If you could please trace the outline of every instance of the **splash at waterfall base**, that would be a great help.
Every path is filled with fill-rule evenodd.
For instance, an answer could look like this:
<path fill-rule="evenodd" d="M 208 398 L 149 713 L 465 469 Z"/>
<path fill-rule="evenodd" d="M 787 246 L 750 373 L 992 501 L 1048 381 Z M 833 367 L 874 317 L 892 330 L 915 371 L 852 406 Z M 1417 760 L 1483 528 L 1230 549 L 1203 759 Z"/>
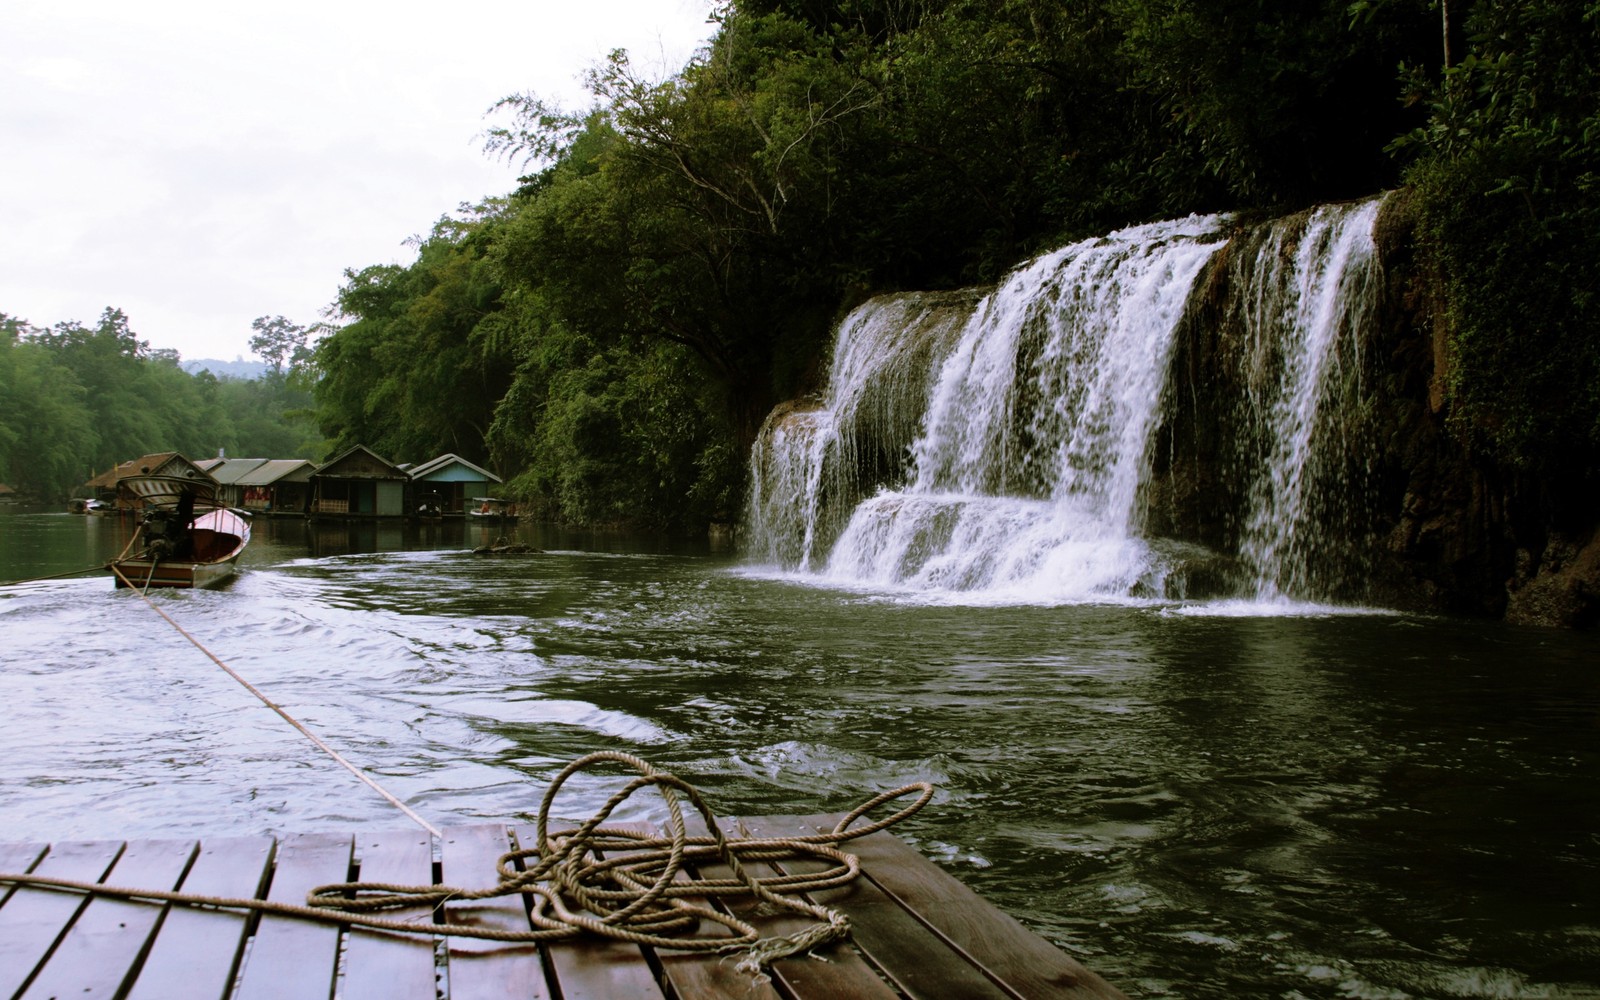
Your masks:
<path fill-rule="evenodd" d="M 996 288 L 880 296 L 861 304 L 840 323 L 826 383 L 813 397 L 781 405 L 771 413 L 753 450 L 747 544 L 757 559 L 830 585 L 897 589 L 936 599 L 989 602 L 1171 601 L 1240 607 L 1371 606 L 1583 627 L 1600 619 L 1600 560 L 1594 484 L 1577 468 L 1566 483 L 1502 467 L 1474 452 L 1470 432 L 1449 420 L 1447 343 L 1412 251 L 1414 221 L 1404 192 L 1258 223 L 1218 215 L 1144 225 L 1064 247 L 1020 266 Z"/>

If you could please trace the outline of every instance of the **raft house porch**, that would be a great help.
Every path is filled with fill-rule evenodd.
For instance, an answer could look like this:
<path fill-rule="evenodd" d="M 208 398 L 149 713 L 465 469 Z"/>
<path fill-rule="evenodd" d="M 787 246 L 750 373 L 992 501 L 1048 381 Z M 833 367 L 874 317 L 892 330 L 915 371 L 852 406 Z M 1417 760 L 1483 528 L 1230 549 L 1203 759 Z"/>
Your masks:
<path fill-rule="evenodd" d="M 201 460 L 195 464 L 210 474 L 220 485 L 219 497 L 226 506 L 246 510 L 255 515 L 304 515 L 309 507 L 310 477 L 317 467 L 310 461 L 297 459 L 283 460 L 259 458 L 228 458 L 220 455 L 216 458 Z"/>
<path fill-rule="evenodd" d="M 302 516 L 310 509 L 310 478 L 317 465 L 307 460 L 287 460 L 267 460 L 264 464 L 242 476 L 237 483 L 243 489 L 242 506 L 253 513 L 280 516 Z"/>
<path fill-rule="evenodd" d="M 407 469 L 417 493 L 432 492 L 438 494 L 442 516 L 461 517 L 472 508 L 472 498 L 493 493 L 493 488 L 502 485 L 502 478 L 457 455 L 448 453 Z M 414 503 L 408 508 L 416 509 Z"/>
<path fill-rule="evenodd" d="M 405 470 L 361 445 L 356 445 L 318 467 L 309 477 L 311 491 L 310 512 L 312 516 L 348 516 L 403 517 L 406 511 L 406 496 L 411 477 Z"/>
<path fill-rule="evenodd" d="M 1126 999 L 1121 992 L 928 861 L 897 836 L 881 830 L 841 846 L 860 859 L 861 874 L 848 884 L 809 895 L 844 914 L 852 926 L 850 939 L 772 962 L 763 976 L 737 968 L 739 954 L 694 953 L 584 936 L 547 942 L 514 944 L 442 935 L 388 933 L 275 914 L 165 903 L 0 881 L 0 995 L 19 997 L 126 997 L 138 1000 L 313 998 L 412 1000 L 660 998 L 664 1000 L 816 1000 L 850 998 L 915 1000 Z M 0 845 L 0 870 L 121 887 L 166 888 L 212 896 L 303 902 L 312 887 L 355 880 L 474 888 L 495 885 L 497 857 L 538 840 L 532 823 L 485 823 L 425 831 Z M 481 901 L 451 900 L 432 911 L 432 923 L 526 931 L 532 926 L 525 896 L 511 895 Z M 831 831 L 838 815 L 722 820 L 728 836 L 775 837 Z M 771 914 L 753 899 L 729 897 L 716 905 L 750 922 L 763 936 L 791 934 L 807 920 L 792 914 Z M 757 878 L 826 866 L 805 860 L 746 865 Z M 728 869 L 706 865 L 699 877 L 724 878 Z M 428 922 L 428 906 L 405 913 Z"/>

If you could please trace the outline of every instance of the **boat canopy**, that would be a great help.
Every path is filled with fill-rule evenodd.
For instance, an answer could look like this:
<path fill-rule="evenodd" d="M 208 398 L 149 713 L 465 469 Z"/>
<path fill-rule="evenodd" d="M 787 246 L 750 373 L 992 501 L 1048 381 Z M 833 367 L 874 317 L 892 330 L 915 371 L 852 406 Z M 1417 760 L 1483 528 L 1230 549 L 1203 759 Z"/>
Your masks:
<path fill-rule="evenodd" d="M 119 490 L 127 490 L 131 495 L 140 499 L 148 507 L 176 507 L 187 492 L 192 498 L 197 508 L 222 506 L 217 499 L 216 485 L 202 480 L 171 476 L 136 476 L 122 479 L 118 484 Z"/>

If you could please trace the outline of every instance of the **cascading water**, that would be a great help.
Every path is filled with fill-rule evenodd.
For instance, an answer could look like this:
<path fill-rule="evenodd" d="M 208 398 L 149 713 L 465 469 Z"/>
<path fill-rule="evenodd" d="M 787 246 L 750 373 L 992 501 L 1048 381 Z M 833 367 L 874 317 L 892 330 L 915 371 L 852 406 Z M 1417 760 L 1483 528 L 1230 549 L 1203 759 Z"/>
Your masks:
<path fill-rule="evenodd" d="M 1220 243 L 1213 219 L 1194 219 L 1124 231 L 1044 255 L 1016 273 L 981 303 L 941 366 L 920 437 L 913 446 L 913 474 L 903 490 L 881 493 L 856 508 L 824 571 L 831 579 L 929 590 L 982 591 L 1004 599 L 1066 599 L 1129 594 L 1152 572 L 1151 552 L 1135 531 L 1135 496 L 1162 390 L 1173 332 L 1196 274 Z"/>
<path fill-rule="evenodd" d="M 917 433 L 926 408 L 932 370 L 969 314 L 977 296 L 972 293 L 894 295 L 876 298 L 852 312 L 840 326 L 825 398 L 819 403 L 781 406 L 769 416 L 752 452 L 753 482 L 747 520 L 747 535 L 756 558 L 808 572 L 820 566 L 855 504 L 882 483 L 903 476 L 906 450 Z"/>
<path fill-rule="evenodd" d="M 1264 244 L 1249 279 L 1248 297 L 1261 305 L 1254 315 L 1251 410 L 1259 419 L 1255 433 L 1266 444 L 1267 456 L 1251 486 L 1249 512 L 1240 543 L 1240 557 L 1253 574 L 1254 596 L 1264 601 L 1311 593 L 1316 581 L 1314 558 L 1327 518 L 1310 517 L 1311 489 L 1318 478 L 1318 457 L 1332 450 L 1325 439 L 1341 430 L 1340 396 L 1345 368 L 1358 372 L 1360 367 L 1340 357 L 1340 348 L 1352 351 L 1360 344 L 1359 329 L 1368 319 L 1379 274 L 1372 234 L 1380 202 L 1373 200 L 1357 206 L 1328 206 L 1317 210 L 1297 235 L 1277 226 Z M 1299 237 L 1292 251 L 1285 244 L 1291 234 Z M 1324 491 L 1343 484 L 1323 482 Z"/>
<path fill-rule="evenodd" d="M 754 557 L 831 583 L 893 588 L 992 601 L 1094 601 L 1171 596 L 1182 591 L 1180 567 L 1198 548 L 1176 540 L 1148 538 L 1144 508 L 1156 431 L 1171 419 L 1174 344 L 1202 276 L 1225 271 L 1245 341 L 1242 398 L 1224 433 L 1247 443 L 1233 449 L 1247 462 L 1236 529 L 1220 557 L 1241 569 L 1244 587 L 1269 600 L 1307 586 L 1307 521 L 1313 518 L 1318 444 L 1335 431 L 1329 385 L 1348 367 L 1338 353 L 1364 319 L 1362 302 L 1375 272 L 1371 239 L 1375 203 L 1325 209 L 1267 232 L 1254 253 L 1216 254 L 1227 241 L 1220 218 L 1206 217 L 1135 227 L 1038 257 L 982 299 L 903 295 L 869 301 L 841 324 L 826 398 L 816 405 L 775 410 L 756 447 L 747 537 Z"/>

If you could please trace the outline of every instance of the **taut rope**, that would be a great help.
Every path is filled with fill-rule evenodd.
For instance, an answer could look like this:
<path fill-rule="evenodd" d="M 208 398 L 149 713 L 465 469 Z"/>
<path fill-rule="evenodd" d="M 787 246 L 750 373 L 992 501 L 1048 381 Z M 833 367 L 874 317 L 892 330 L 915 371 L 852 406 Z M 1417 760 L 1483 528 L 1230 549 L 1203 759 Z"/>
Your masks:
<path fill-rule="evenodd" d="M 104 564 L 97 564 L 86 568 L 48 575 L 24 579 L 0 582 L 0 587 L 18 586 L 33 583 L 78 576 L 86 573 L 101 571 L 106 568 Z"/>
<path fill-rule="evenodd" d="M 441 836 L 440 831 L 368 775 L 357 767 L 223 661 L 168 615 L 143 591 L 136 588 L 118 566 L 112 563 L 110 569 L 151 608 L 180 634 L 226 673 L 313 743 L 317 747 L 375 791 L 432 835 Z"/>
<path fill-rule="evenodd" d="M 922 781 L 876 795 L 849 813 L 828 833 L 792 838 L 726 838 L 714 815 L 694 786 L 631 755 L 610 751 L 589 754 L 564 768 L 547 788 L 537 816 L 537 845 L 502 855 L 497 861 L 498 884 L 483 890 L 359 882 L 324 885 L 311 890 L 305 905 L 129 888 L 25 875 L 0 874 L 0 883 L 37 885 L 119 897 L 241 909 L 390 931 L 478 938 L 504 942 L 552 941 L 587 934 L 649 946 L 690 952 L 746 951 L 737 968 L 755 975 L 772 962 L 849 936 L 849 921 L 838 911 L 799 897 L 845 884 L 860 874 L 859 860 L 836 845 L 885 829 L 921 809 L 932 798 L 933 787 Z M 548 831 L 550 806 L 565 780 L 582 770 L 606 762 L 623 764 L 637 772 L 593 817 L 572 830 Z M 376 911 L 426 904 L 432 908 L 432 920 L 443 920 L 441 910 L 447 902 L 480 900 L 514 894 L 532 895 L 531 930 L 520 931 L 375 916 Z M 817 921 L 791 936 L 764 939 L 751 924 L 702 901 L 744 895 Z M 617 807 L 643 788 L 657 788 L 671 814 L 666 836 L 650 837 L 603 825 Z M 796 858 L 827 861 L 831 867 L 818 873 L 754 877 L 745 862 L 770 863 Z M 851 825 L 874 808 L 916 792 L 917 800 L 889 817 L 851 829 Z M 700 814 L 711 835 L 689 837 L 679 799 L 681 793 Z M 726 864 L 732 878 L 691 878 L 685 865 Z M 734 935 L 689 937 L 702 919 L 720 925 Z"/>

